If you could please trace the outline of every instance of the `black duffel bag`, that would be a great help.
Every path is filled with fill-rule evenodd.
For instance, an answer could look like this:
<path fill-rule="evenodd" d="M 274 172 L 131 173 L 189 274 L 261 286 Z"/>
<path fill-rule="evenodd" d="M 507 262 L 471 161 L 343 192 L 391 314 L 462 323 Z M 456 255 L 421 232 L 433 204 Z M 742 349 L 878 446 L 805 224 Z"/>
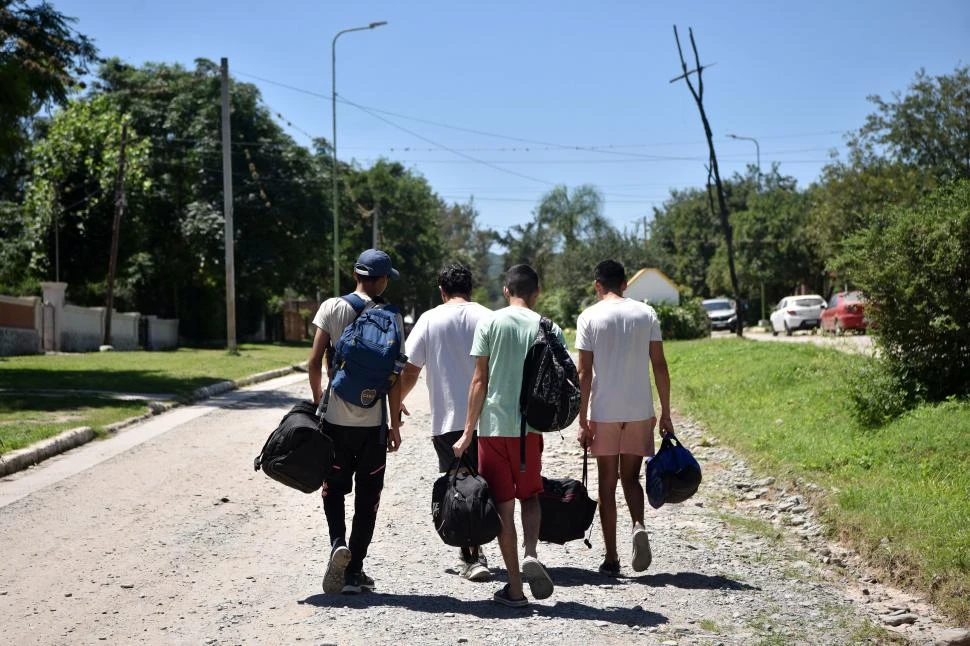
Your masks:
<path fill-rule="evenodd" d="M 255 471 L 262 469 L 268 477 L 308 494 L 319 490 L 332 467 L 334 457 L 333 440 L 321 430 L 321 418 L 316 415 L 316 405 L 309 401 L 303 401 L 295 405 L 282 419 L 278 427 L 270 434 L 260 454 L 254 461 Z"/>
<path fill-rule="evenodd" d="M 500 528 L 499 516 L 487 483 L 464 454 L 461 458 L 456 458 L 448 472 L 437 479 L 433 486 L 432 497 L 432 517 L 436 531 L 445 544 L 455 547 L 472 547 L 487 544 L 498 536 Z"/>
<path fill-rule="evenodd" d="M 543 491 L 538 494 L 541 511 L 541 520 L 538 540 L 560 544 L 583 538 L 592 523 L 598 503 L 590 498 L 586 486 L 588 452 L 584 449 L 582 481 L 569 478 L 563 479 L 551 479 L 543 477 Z M 585 544 L 591 548 L 590 541 L 586 539 Z"/>

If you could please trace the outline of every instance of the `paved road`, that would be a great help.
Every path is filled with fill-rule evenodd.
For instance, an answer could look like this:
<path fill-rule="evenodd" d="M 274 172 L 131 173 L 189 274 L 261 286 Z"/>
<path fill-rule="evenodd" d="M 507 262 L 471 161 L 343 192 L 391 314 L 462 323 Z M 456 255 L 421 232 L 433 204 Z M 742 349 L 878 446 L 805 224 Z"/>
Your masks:
<path fill-rule="evenodd" d="M 564 546 L 540 545 L 540 554 L 558 585 L 554 596 L 523 611 L 496 606 L 489 598 L 501 582 L 473 584 L 451 573 L 456 554 L 435 536 L 430 520 L 430 492 L 435 462 L 427 431 L 430 420 L 425 386 L 415 388 L 401 452 L 388 456 L 388 479 L 367 569 L 378 581 L 379 593 L 359 597 L 325 596 L 319 590 L 329 548 L 318 495 L 292 491 L 253 471 L 252 459 L 285 410 L 310 393 L 303 374 L 282 378 L 158 416 L 111 439 L 86 445 L 27 471 L 0 480 L 0 634 L 5 644 L 297 644 L 528 644 L 542 642 L 613 644 L 710 644 L 793 643 L 838 644 L 890 639 L 879 618 L 895 607 L 911 608 L 917 623 L 900 629 L 917 643 L 930 643 L 939 626 L 930 608 L 871 579 L 863 585 L 852 567 L 853 556 L 841 547 L 824 543 L 824 528 L 790 483 L 771 484 L 722 446 L 699 446 L 710 431 L 677 417 L 679 432 L 705 466 L 705 484 L 688 504 L 667 506 L 647 515 L 655 559 L 648 572 L 634 576 L 628 568 L 626 523 L 620 522 L 625 577 L 611 580 L 595 573 L 603 554 L 598 528 L 590 551 L 577 541 Z M 554 434 L 546 436 L 545 471 L 552 476 L 579 476 L 581 456 L 569 430 L 564 441 Z M 494 543 L 487 550 L 493 565 L 501 562 Z M 838 556 L 839 566 L 822 564 Z"/>
<path fill-rule="evenodd" d="M 745 338 L 760 341 L 795 343 L 812 343 L 820 346 L 833 348 L 848 352 L 872 355 L 876 351 L 871 336 L 863 334 L 856 334 L 852 333 L 838 337 L 831 335 L 801 331 L 794 332 L 791 337 L 781 334 L 775 336 L 758 328 L 745 328 L 744 333 Z M 732 332 L 719 331 L 712 334 L 712 338 L 730 338 L 735 336 Z"/>

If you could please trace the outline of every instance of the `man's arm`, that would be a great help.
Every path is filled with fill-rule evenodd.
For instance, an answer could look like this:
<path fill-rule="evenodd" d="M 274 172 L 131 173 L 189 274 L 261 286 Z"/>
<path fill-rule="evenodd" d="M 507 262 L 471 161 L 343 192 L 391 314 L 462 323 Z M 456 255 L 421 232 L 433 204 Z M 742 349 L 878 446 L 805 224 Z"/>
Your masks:
<path fill-rule="evenodd" d="M 478 424 L 488 387 L 489 379 L 489 357 L 484 355 L 476 357 L 475 369 L 469 389 L 468 402 L 468 408 L 463 435 L 453 446 L 456 457 L 460 457 L 470 445 L 476 428 Z"/>
<path fill-rule="evenodd" d="M 317 328 L 308 362 L 308 376 L 314 405 L 319 403 L 322 393 L 322 367 L 324 354 L 330 343 L 330 334 L 320 328 Z"/>
<path fill-rule="evenodd" d="M 671 418 L 670 399 L 670 376 L 664 353 L 662 341 L 651 341 L 649 353 L 661 406 L 661 413 L 659 427 L 662 435 L 674 431 Z"/>
<path fill-rule="evenodd" d="M 401 381 L 397 379 L 388 393 L 388 403 L 390 410 L 390 426 L 388 436 L 388 451 L 392 452 L 397 451 L 400 447 L 402 442 L 400 433 L 401 419 L 401 410 L 402 394 Z"/>
<path fill-rule="evenodd" d="M 416 384 L 422 368 L 409 362 L 407 362 L 401 376 L 401 400 L 404 400 Z"/>
<path fill-rule="evenodd" d="M 593 373 L 593 363 L 594 355 L 592 351 L 584 350 L 578 350 L 578 365 L 577 367 L 581 392 L 581 399 L 579 413 L 579 429 L 577 435 L 577 440 L 584 448 L 588 447 L 591 437 L 588 419 L 588 409 L 591 392 L 591 388 Z"/>

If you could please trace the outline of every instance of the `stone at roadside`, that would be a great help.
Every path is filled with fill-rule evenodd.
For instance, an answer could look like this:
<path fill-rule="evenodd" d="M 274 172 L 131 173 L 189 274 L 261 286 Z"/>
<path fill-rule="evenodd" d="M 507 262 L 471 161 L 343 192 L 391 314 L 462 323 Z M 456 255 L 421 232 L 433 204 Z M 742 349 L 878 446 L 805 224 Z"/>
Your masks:
<path fill-rule="evenodd" d="M 944 631 L 940 634 L 936 642 L 936 646 L 970 646 L 970 629 L 955 628 Z"/>
<path fill-rule="evenodd" d="M 912 624 L 916 622 L 918 618 L 915 614 L 909 613 L 900 614 L 887 616 L 882 619 L 884 623 L 890 626 L 899 626 L 903 624 Z"/>

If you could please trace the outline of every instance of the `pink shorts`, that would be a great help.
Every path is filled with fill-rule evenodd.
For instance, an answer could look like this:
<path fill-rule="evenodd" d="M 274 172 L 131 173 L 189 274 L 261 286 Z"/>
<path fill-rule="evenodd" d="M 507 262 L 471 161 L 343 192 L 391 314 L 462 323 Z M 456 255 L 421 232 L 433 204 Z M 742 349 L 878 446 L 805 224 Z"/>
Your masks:
<path fill-rule="evenodd" d="M 526 438 L 526 472 L 520 472 L 520 438 L 498 437 L 478 437 L 478 466 L 480 474 L 487 482 L 495 502 L 500 503 L 515 499 L 524 500 L 536 495 L 543 490 L 541 475 L 541 454 L 543 447 L 543 439 L 540 434 L 529 432 Z"/>
<path fill-rule="evenodd" d="M 654 417 L 646 420 L 619 422 L 598 422 L 590 421 L 590 426 L 593 436 L 591 446 L 591 455 L 596 456 L 611 456 L 623 454 L 646 457 L 654 455 L 654 429 L 658 419 Z"/>

